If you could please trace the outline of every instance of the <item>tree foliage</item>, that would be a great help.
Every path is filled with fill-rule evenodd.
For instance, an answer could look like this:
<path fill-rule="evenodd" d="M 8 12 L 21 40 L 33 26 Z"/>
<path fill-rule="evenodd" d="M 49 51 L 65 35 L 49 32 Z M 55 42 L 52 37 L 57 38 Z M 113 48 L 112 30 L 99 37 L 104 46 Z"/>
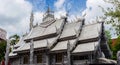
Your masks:
<path fill-rule="evenodd" d="M 108 44 L 111 50 L 112 50 L 112 43 L 110 31 L 106 30 L 105 33 L 107 37 L 108 41 Z"/>
<path fill-rule="evenodd" d="M 0 61 L 4 58 L 6 49 L 6 46 L 7 42 L 3 40 L 1 41 L 0 42 Z"/>
<path fill-rule="evenodd" d="M 112 48 L 113 52 L 113 59 L 117 59 L 117 55 L 116 57 L 118 51 L 120 50 L 120 36 L 118 36 L 117 40 L 116 38 L 116 43 L 115 44 Z"/>
<path fill-rule="evenodd" d="M 120 0 L 104 0 L 104 1 L 113 5 L 113 7 L 108 7 L 107 10 L 106 10 L 102 8 L 105 14 L 105 19 L 106 17 L 107 21 L 106 23 L 108 24 L 112 24 L 112 25 L 116 31 L 116 34 L 119 35 L 120 33 Z M 109 19 L 108 20 L 108 18 L 109 18 Z"/>
<path fill-rule="evenodd" d="M 106 30 L 108 31 L 105 31 L 108 41 L 109 46 L 112 52 L 113 52 L 112 59 L 116 60 L 117 59 L 117 55 L 116 57 L 118 51 L 120 50 L 120 36 L 117 37 L 119 38 L 117 38 L 114 46 L 112 45 L 112 41 L 110 31 Z"/>
<path fill-rule="evenodd" d="M 20 36 L 16 34 L 9 37 L 9 38 L 11 41 L 11 43 L 9 44 L 14 45 L 19 41 L 20 37 Z"/>
<path fill-rule="evenodd" d="M 111 4 L 112 6 L 113 7 L 108 7 L 106 11 L 103 7 L 102 9 L 104 13 L 105 17 L 104 17 L 106 20 L 107 25 L 108 24 L 112 24 L 113 28 L 115 29 L 116 33 L 118 36 L 118 37 L 114 46 L 112 46 L 110 45 L 110 41 L 109 39 L 109 44 L 111 49 L 113 52 L 113 57 L 111 58 L 116 59 L 117 58 L 116 55 L 118 50 L 119 52 L 120 48 L 120 35 L 119 37 L 120 33 L 120 0 L 104 0 L 105 2 Z"/>

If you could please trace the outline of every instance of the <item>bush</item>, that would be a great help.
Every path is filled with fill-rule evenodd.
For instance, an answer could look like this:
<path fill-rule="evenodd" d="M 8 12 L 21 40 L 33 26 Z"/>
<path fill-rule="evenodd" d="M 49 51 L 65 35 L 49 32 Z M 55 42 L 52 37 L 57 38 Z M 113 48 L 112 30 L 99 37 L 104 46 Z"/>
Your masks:
<path fill-rule="evenodd" d="M 4 58 L 6 49 L 6 46 L 7 42 L 3 40 L 1 41 L 0 42 L 0 61 Z"/>

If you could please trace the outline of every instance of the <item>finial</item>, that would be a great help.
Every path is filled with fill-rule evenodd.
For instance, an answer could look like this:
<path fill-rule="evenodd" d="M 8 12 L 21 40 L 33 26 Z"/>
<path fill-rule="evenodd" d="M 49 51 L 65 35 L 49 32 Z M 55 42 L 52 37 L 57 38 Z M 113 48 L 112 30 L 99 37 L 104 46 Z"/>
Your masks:
<path fill-rule="evenodd" d="M 50 13 L 50 9 L 48 5 L 47 13 Z"/>
<path fill-rule="evenodd" d="M 54 11 L 51 11 L 50 7 L 48 5 L 48 8 L 46 12 L 46 13 L 50 14 L 48 13 L 54 13 Z"/>
<path fill-rule="evenodd" d="M 30 18 L 30 22 L 33 22 L 34 20 L 34 15 L 32 10 Z"/>
<path fill-rule="evenodd" d="M 33 27 L 34 15 L 32 10 L 30 18 L 30 31 Z"/>
<path fill-rule="evenodd" d="M 54 12 L 50 10 L 49 6 L 47 10 L 45 13 L 44 15 L 43 13 L 43 22 L 45 22 L 46 18 L 51 17 L 53 20 L 54 18 L 53 12 L 54 14 Z"/>

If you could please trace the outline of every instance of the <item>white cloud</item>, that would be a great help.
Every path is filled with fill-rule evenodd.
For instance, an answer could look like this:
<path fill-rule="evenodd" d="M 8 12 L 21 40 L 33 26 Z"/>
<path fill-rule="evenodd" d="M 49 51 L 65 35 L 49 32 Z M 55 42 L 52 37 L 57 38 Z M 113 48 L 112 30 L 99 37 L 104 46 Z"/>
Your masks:
<path fill-rule="evenodd" d="M 55 18 L 56 18 L 60 19 L 62 16 L 66 16 L 66 10 L 63 4 L 65 3 L 65 0 L 57 0 L 54 4 L 56 11 L 54 13 Z"/>
<path fill-rule="evenodd" d="M 57 10 L 55 12 L 54 15 L 55 15 L 55 18 L 58 18 L 58 19 L 61 18 L 61 16 L 66 16 L 66 13 L 68 14 L 68 20 L 70 22 L 76 21 L 76 18 L 80 18 L 81 16 L 80 16 L 80 13 L 79 13 L 76 11 L 76 13 L 74 13 L 72 11 L 70 11 L 73 5 L 73 3 L 72 3 L 73 1 L 72 0 L 58 0 L 54 3 L 54 5 L 56 7 L 55 9 Z M 82 9 L 80 8 L 80 12 Z M 76 6 L 77 7 L 77 6 Z M 68 11 L 69 11 L 69 12 Z M 77 14 L 76 14 L 77 13 Z"/>
<path fill-rule="evenodd" d="M 65 1 L 66 0 L 57 0 L 57 1 L 54 5 L 57 9 L 61 8 L 63 5 Z"/>
<path fill-rule="evenodd" d="M 35 20 L 34 18 L 34 24 L 38 23 L 39 25 L 42 21 L 42 20 L 44 12 L 35 12 L 34 15 Z"/>
<path fill-rule="evenodd" d="M 26 31 L 28 27 L 27 28 L 28 25 L 30 13 L 32 8 L 31 4 L 23 0 L 3 0 L 5 1 L 0 0 L 0 27 L 6 30 L 8 35 L 7 37 L 10 37 L 8 36 L 12 35 L 16 33 L 19 34 Z"/>
<path fill-rule="evenodd" d="M 28 32 L 29 28 L 28 30 L 29 26 L 29 20 L 32 7 L 32 5 L 28 2 L 24 0 L 13 0 L 15 1 L 11 0 L 6 0 L 2 1 L 0 0 L 0 28 L 2 28 L 6 30 L 7 32 L 7 39 L 10 35 L 17 34 L 21 35 L 24 34 L 26 32 Z M 41 23 L 43 16 L 44 12 L 35 12 L 34 15 L 34 19 L 35 17 L 34 22 L 34 26 L 37 22 L 40 23 Z M 62 6 L 64 2 L 64 0 L 59 0 L 56 2 L 56 6 L 57 8 L 62 7 Z M 62 16 L 64 12 L 65 14 L 65 10 L 64 9 L 60 11 L 56 11 L 56 12 L 55 16 L 58 17 L 60 17 L 62 13 Z"/>
<path fill-rule="evenodd" d="M 29 24 L 29 20 L 32 7 L 32 5 L 26 1 L 24 0 L 3 0 L 5 1 L 0 0 L 0 27 L 4 29 L 8 32 L 8 36 L 12 35 L 16 33 L 18 34 L 22 34 L 26 32 L 27 30 L 28 32 Z M 103 13 L 102 10 L 97 6 L 99 5 L 105 8 L 109 6 L 111 6 L 111 5 L 106 3 L 102 0 L 87 0 L 86 4 L 87 8 L 83 11 L 83 13 L 87 13 L 86 17 L 85 17 L 87 22 L 92 19 L 95 19 L 96 16 L 100 16 L 104 14 Z M 65 16 L 66 12 L 66 10 L 64 6 L 63 5 L 65 2 L 65 0 L 57 0 L 54 4 L 55 8 L 56 7 L 55 9 L 58 9 L 54 12 L 56 13 L 54 13 L 56 18 L 60 18 L 61 16 Z M 34 15 L 35 19 L 34 20 L 34 24 L 38 23 L 36 22 L 41 23 L 43 16 L 44 12 L 35 12 Z M 70 17 L 69 15 L 69 20 L 74 20 L 75 18 L 74 14 L 73 16 L 72 14 Z M 71 6 L 69 5 L 68 5 L 69 7 Z"/>
<path fill-rule="evenodd" d="M 86 5 L 86 9 L 81 13 L 84 14 L 86 13 L 85 19 L 86 21 L 85 22 L 86 24 L 93 23 L 95 23 L 92 21 L 95 21 L 97 17 L 102 16 L 104 16 L 104 12 L 102 10 L 99 6 L 103 7 L 105 10 L 109 7 L 115 8 L 112 6 L 114 5 L 104 2 L 104 0 L 87 0 Z M 112 37 L 116 37 L 116 35 L 114 35 L 115 31 L 116 30 L 110 30 Z M 110 25 L 105 25 L 105 29 L 108 30 L 113 26 Z"/>
<path fill-rule="evenodd" d="M 57 18 L 60 19 L 62 16 L 66 16 L 66 15 L 68 13 L 67 11 L 69 11 L 71 8 L 72 7 L 72 1 L 69 1 L 69 0 L 58 0 L 54 3 L 54 6 L 56 7 L 55 9 L 57 10 L 54 12 L 55 18 Z M 75 15 L 73 14 L 72 15 L 69 15 L 69 14 L 68 15 L 69 15 L 68 17 L 68 20 L 70 23 L 72 21 L 75 19 Z M 64 5 L 65 3 L 66 5 Z M 66 9 L 66 8 L 68 8 Z M 68 10 L 66 11 L 66 10 Z"/>
<path fill-rule="evenodd" d="M 82 12 L 83 14 L 86 13 L 86 17 L 85 15 L 86 20 L 86 24 L 88 24 L 89 21 L 95 19 L 97 18 L 95 17 L 103 16 L 104 14 L 102 10 L 99 6 L 104 7 L 102 8 L 107 9 L 107 7 L 112 7 L 112 5 L 108 3 L 104 2 L 104 0 L 87 0 L 86 5 L 86 9 Z"/>
<path fill-rule="evenodd" d="M 65 9 L 61 9 L 63 10 L 56 11 L 54 14 L 56 19 L 57 17 L 58 19 L 62 17 L 60 16 L 65 16 L 66 14 L 66 13 Z"/>

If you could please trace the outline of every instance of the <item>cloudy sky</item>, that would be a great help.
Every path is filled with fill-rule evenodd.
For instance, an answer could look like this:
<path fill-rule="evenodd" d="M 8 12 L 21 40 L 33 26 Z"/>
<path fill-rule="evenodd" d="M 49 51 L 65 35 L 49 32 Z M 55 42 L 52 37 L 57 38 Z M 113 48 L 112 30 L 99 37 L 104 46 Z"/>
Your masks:
<path fill-rule="evenodd" d="M 111 5 L 107 3 L 106 3 L 102 0 L 0 0 L 0 28 L 2 28 L 6 30 L 7 32 L 7 37 L 11 36 L 9 35 L 17 34 L 21 35 L 27 32 L 28 32 L 29 26 L 29 22 L 30 14 L 33 9 L 34 13 L 34 18 L 35 16 L 34 24 L 39 23 L 41 22 L 43 14 L 44 14 L 47 9 L 48 5 L 52 11 L 53 9 L 56 18 L 60 18 L 60 16 L 64 16 L 66 12 L 69 12 L 69 19 L 70 21 L 75 20 L 75 17 L 78 17 L 84 15 L 86 13 L 85 19 L 86 17 L 86 23 L 92 23 L 88 21 L 90 21 L 95 19 L 95 18 L 103 15 L 103 13 L 100 7 L 98 6 L 101 6 L 105 8 L 110 7 Z"/>

